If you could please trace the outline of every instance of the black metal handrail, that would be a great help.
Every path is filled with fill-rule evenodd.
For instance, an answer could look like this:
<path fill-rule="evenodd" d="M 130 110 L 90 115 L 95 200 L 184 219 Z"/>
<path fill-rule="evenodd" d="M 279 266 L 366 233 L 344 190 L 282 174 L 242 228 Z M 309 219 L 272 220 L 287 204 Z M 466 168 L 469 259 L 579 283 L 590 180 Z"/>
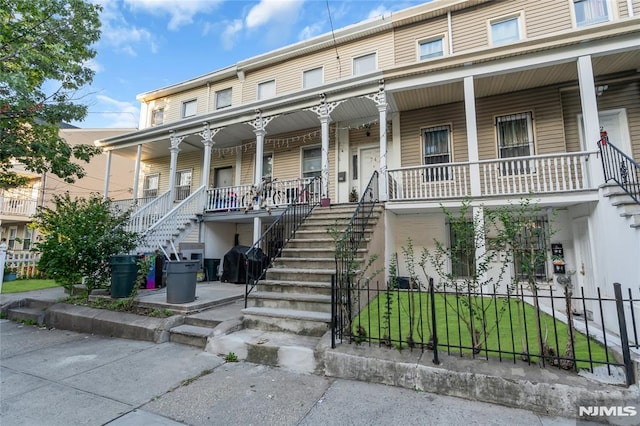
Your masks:
<path fill-rule="evenodd" d="M 336 273 L 332 283 L 331 301 L 332 307 L 332 347 L 335 347 L 335 338 L 344 328 L 349 326 L 352 320 L 351 299 L 352 281 L 356 266 L 356 257 L 357 251 L 363 239 L 375 206 L 379 201 L 378 171 L 374 171 L 344 232 L 336 242 L 335 260 L 336 266 Z"/>
<path fill-rule="evenodd" d="M 282 250 L 288 241 L 295 236 L 297 230 L 314 208 L 320 204 L 321 198 L 321 178 L 317 177 L 302 188 L 296 196 L 295 201 L 288 205 L 281 215 L 275 220 L 261 236 L 245 253 L 246 280 L 245 293 L 245 307 L 247 307 L 247 299 L 257 282 L 264 279 L 267 269 L 272 266 L 273 261 L 281 255 Z"/>
<path fill-rule="evenodd" d="M 604 172 L 605 182 L 612 180 L 616 182 L 636 203 L 640 204 L 640 165 L 614 145 L 609 142 L 608 136 L 603 136 L 598 142 Z"/>

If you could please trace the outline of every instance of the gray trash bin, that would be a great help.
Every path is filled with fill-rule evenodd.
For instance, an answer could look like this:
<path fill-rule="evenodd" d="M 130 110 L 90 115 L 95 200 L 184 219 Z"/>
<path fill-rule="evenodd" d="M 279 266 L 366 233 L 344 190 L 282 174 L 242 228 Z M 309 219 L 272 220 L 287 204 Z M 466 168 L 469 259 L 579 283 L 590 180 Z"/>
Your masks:
<path fill-rule="evenodd" d="M 189 303 L 195 300 L 197 276 L 199 265 L 199 261 L 171 261 L 166 264 L 167 294 L 167 303 L 177 304 L 182 303 Z"/>

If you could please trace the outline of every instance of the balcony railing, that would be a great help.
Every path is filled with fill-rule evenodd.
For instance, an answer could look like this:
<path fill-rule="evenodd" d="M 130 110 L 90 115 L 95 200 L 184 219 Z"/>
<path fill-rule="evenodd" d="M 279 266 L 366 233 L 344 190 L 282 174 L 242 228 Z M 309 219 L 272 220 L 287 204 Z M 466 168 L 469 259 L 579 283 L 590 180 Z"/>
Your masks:
<path fill-rule="evenodd" d="M 20 216 L 29 217 L 35 214 L 37 205 L 37 199 L 33 199 L 5 196 L 0 196 L 0 214 L 11 216 Z"/>
<path fill-rule="evenodd" d="M 473 163 L 455 163 L 410 167 L 388 171 L 389 201 L 420 200 L 434 200 L 463 198 L 471 196 L 471 181 L 479 178 L 480 196 L 491 196 L 520 195 L 532 193 L 545 194 L 568 192 L 595 188 L 589 183 L 587 163 L 595 160 L 596 152 L 577 152 L 505 159 L 485 160 Z M 472 170 L 478 168 L 477 177 L 472 176 Z"/>
<path fill-rule="evenodd" d="M 265 186 L 264 190 L 259 194 L 261 206 L 270 208 L 281 207 L 285 207 L 291 204 L 304 201 L 304 198 L 314 194 L 304 194 L 305 188 L 314 188 L 309 185 L 313 178 L 296 178 L 298 179 L 278 180 L 274 180 Z M 253 185 L 237 185 L 228 187 L 214 188 L 207 190 L 207 202 L 205 210 L 210 212 L 229 211 L 252 209 L 257 202 L 255 199 L 256 193 L 252 190 Z"/>

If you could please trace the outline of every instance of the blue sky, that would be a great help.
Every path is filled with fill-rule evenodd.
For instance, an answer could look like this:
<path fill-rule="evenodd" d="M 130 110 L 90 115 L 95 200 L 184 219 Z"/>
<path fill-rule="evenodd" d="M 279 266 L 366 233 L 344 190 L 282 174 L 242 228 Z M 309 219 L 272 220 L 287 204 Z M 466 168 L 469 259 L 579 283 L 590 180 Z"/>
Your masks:
<path fill-rule="evenodd" d="M 78 94 L 89 107 L 89 113 L 83 122 L 73 124 L 83 128 L 116 127 L 138 127 L 139 105 L 135 95 L 180 82 L 233 64 L 239 61 L 300 41 L 329 32 L 331 27 L 326 0 L 90 0 L 102 5 L 102 37 L 95 47 L 98 53 L 90 65 L 96 72 L 92 85 Z M 428 0 L 327 0 L 335 30 L 371 18 L 426 2 Z"/>

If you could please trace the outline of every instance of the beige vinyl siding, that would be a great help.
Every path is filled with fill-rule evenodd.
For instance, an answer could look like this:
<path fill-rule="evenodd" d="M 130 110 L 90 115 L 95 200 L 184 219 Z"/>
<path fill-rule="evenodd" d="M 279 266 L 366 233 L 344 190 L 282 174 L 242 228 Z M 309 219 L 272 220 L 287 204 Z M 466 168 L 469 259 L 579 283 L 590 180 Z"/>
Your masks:
<path fill-rule="evenodd" d="M 498 158 L 497 137 L 495 127 L 495 120 L 497 116 L 501 116 L 528 112 L 532 112 L 534 137 L 534 154 L 539 155 L 554 153 L 566 152 L 563 128 L 562 110 L 560 98 L 557 88 L 538 88 L 538 89 L 478 99 L 476 101 L 476 111 L 478 134 L 478 147 L 480 160 L 494 159 Z"/>
<path fill-rule="evenodd" d="M 173 95 L 165 101 L 164 124 L 174 122 L 182 119 L 182 106 L 183 102 L 197 99 L 197 110 L 196 115 L 201 115 L 207 113 L 207 87 L 204 86 L 196 89 L 187 91 Z"/>
<path fill-rule="evenodd" d="M 523 37 L 531 38 L 572 28 L 570 2 L 562 0 L 538 0 L 534 1 L 522 0 L 514 0 L 512 1 L 497 1 L 466 9 L 452 14 L 452 24 L 454 52 L 459 53 L 464 51 L 489 46 L 488 30 L 489 32 L 488 22 L 493 19 L 513 14 L 522 13 Z M 547 18 L 553 16 L 552 21 Z"/>
<path fill-rule="evenodd" d="M 216 101 L 215 96 L 216 92 L 227 89 L 232 88 L 232 108 L 241 104 L 242 88 L 242 83 L 238 79 L 234 77 L 210 85 L 209 113 L 216 111 L 216 107 L 215 103 Z"/>
<path fill-rule="evenodd" d="M 247 73 L 242 95 L 242 103 L 249 103 L 257 100 L 257 84 L 275 79 L 276 83 L 276 95 L 302 90 L 302 75 L 303 71 L 323 66 L 324 81 L 325 83 L 352 76 L 352 58 L 366 54 L 376 52 L 378 70 L 393 65 L 393 36 L 391 32 L 373 36 L 373 37 L 338 46 L 340 61 L 336 59 L 336 48 L 329 48 L 301 57 L 293 59 Z"/>
<path fill-rule="evenodd" d="M 561 92 L 561 97 L 563 112 L 565 136 L 566 140 L 567 152 L 583 151 L 580 145 L 578 123 L 578 115 L 582 113 L 580 96 L 578 89 Z"/>
<path fill-rule="evenodd" d="M 628 4 L 627 0 L 617 0 L 617 16 L 620 18 L 627 18 L 630 16 L 628 8 Z M 640 13 L 640 0 L 633 0 L 632 4 L 632 8 L 634 17 L 637 17 Z"/>
<path fill-rule="evenodd" d="M 453 162 L 464 162 L 468 160 L 466 125 L 464 103 L 458 102 L 422 109 L 402 112 L 400 117 L 401 147 L 401 166 L 406 167 L 423 165 L 422 134 L 420 129 L 450 124 L 453 148 Z"/>
<path fill-rule="evenodd" d="M 160 195 L 169 190 L 170 160 L 170 156 L 150 160 L 144 163 L 143 172 L 141 179 L 142 182 L 144 176 L 159 173 L 159 184 L 158 193 Z M 191 193 L 201 185 L 202 157 L 202 152 L 193 152 L 191 153 L 179 153 L 177 161 L 177 171 L 192 169 L 192 178 Z"/>
<path fill-rule="evenodd" d="M 396 29 L 394 34 L 395 60 L 396 65 L 405 63 L 409 63 L 418 61 L 418 54 L 417 47 L 419 41 L 443 35 L 448 31 L 447 16 L 443 16 L 428 21 L 403 27 Z M 449 51 L 448 50 L 447 42 L 445 38 L 445 52 Z"/>

